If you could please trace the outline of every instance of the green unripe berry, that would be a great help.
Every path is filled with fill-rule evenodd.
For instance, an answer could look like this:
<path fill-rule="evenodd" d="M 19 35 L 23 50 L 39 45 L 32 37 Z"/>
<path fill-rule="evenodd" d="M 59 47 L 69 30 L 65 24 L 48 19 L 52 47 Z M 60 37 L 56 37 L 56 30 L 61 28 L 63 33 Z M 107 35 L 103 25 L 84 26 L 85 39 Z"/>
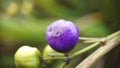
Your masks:
<path fill-rule="evenodd" d="M 17 51 L 14 56 L 15 63 L 17 67 L 18 68 L 39 68 L 40 62 L 40 55 L 41 55 L 39 50 L 37 48 L 28 46 L 24 46 L 20 47 Z"/>
<path fill-rule="evenodd" d="M 48 44 L 44 49 L 43 53 L 43 57 L 46 58 L 53 58 L 57 55 L 63 55 L 63 53 L 56 52 L 56 51 L 52 49 Z M 45 62 L 50 63 L 51 63 L 51 60 L 48 60 Z"/>
<path fill-rule="evenodd" d="M 50 58 L 51 57 L 50 54 L 55 52 L 51 47 L 47 45 L 44 49 L 43 53 L 43 57 L 46 58 Z"/>

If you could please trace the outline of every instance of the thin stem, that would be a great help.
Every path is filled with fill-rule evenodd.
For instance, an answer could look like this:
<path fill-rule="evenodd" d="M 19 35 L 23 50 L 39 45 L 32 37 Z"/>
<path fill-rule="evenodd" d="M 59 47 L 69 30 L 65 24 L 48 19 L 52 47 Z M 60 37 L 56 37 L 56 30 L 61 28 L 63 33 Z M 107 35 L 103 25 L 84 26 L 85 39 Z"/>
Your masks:
<path fill-rule="evenodd" d="M 88 40 L 90 41 L 86 40 L 88 41 L 84 41 L 84 43 L 91 43 L 100 42 L 100 40 Z"/>
<path fill-rule="evenodd" d="M 78 65 L 77 64 L 76 68 L 89 68 L 100 58 L 114 48 L 120 43 L 120 31 L 117 32 L 111 35 L 107 36 L 107 40 L 106 44 L 103 45 L 105 46 L 102 46 L 89 56 L 82 62 Z"/>
<path fill-rule="evenodd" d="M 79 56 L 84 53 L 96 47 L 101 43 L 99 42 L 97 42 L 93 44 L 88 46 L 88 47 L 85 48 L 79 51 L 74 53 L 70 56 L 69 57 L 71 59 L 75 58 L 75 57 Z M 48 58 L 44 58 L 44 60 L 59 60 L 57 59 L 61 60 L 64 60 L 68 57 L 65 56 L 61 56 L 59 57 L 53 56 L 55 57 Z"/>
<path fill-rule="evenodd" d="M 68 63 L 67 62 L 63 62 L 59 68 L 64 68 Z"/>
<path fill-rule="evenodd" d="M 49 56 L 53 57 L 60 56 L 58 57 L 63 57 L 65 55 L 61 53 L 49 53 Z"/>
<path fill-rule="evenodd" d="M 77 52 L 76 52 L 70 56 L 71 59 L 81 55 L 82 54 L 94 48 L 100 44 L 100 42 L 97 42 L 93 44 Z"/>
<path fill-rule="evenodd" d="M 79 37 L 79 40 L 98 40 L 100 38 L 93 38 L 83 37 Z"/>
<path fill-rule="evenodd" d="M 107 40 L 109 40 L 115 37 L 116 36 L 120 35 L 120 30 L 106 37 Z"/>
<path fill-rule="evenodd" d="M 84 43 L 92 43 L 99 42 L 103 42 L 107 40 L 104 38 L 91 38 L 83 37 L 79 37 L 79 39 L 84 41 Z"/>
<path fill-rule="evenodd" d="M 120 31 L 117 32 L 112 34 L 104 38 L 91 38 L 79 37 L 80 40 L 84 40 L 85 43 L 85 41 L 88 42 L 95 42 L 93 44 L 79 51 L 74 53 L 67 57 L 66 56 L 62 56 L 58 57 L 58 55 L 56 58 L 56 56 L 49 58 L 44 58 L 44 60 L 55 60 L 57 59 L 62 60 L 66 60 L 69 56 L 69 59 L 72 59 L 79 56 L 84 53 L 98 46 L 101 42 L 105 42 L 105 44 L 102 44 L 105 46 L 102 46 L 98 49 L 92 54 L 81 63 L 75 68 L 88 68 L 95 63 L 96 59 L 97 60 L 108 52 L 115 47 L 116 47 L 116 46 L 120 41 Z M 62 67 L 63 68 L 66 64 L 68 62 L 64 62 L 60 67 Z"/>
<path fill-rule="evenodd" d="M 44 58 L 44 60 L 59 60 L 57 59 L 61 60 L 66 59 L 66 57 L 53 57 L 49 58 Z"/>
<path fill-rule="evenodd" d="M 97 42 L 101 42 L 101 43 L 106 41 L 106 38 L 99 38 L 95 40 L 85 40 L 84 43 L 90 43 Z"/>

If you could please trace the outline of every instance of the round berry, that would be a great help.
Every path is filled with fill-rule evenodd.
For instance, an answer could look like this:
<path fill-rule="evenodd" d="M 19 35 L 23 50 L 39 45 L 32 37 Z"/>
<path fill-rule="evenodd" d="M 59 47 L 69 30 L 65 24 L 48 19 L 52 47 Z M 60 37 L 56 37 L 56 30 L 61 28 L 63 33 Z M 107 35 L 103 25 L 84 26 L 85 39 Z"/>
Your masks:
<path fill-rule="evenodd" d="M 41 55 L 39 50 L 37 48 L 28 46 L 23 46 L 19 48 L 16 52 L 14 56 L 16 66 L 18 67 L 16 68 L 39 68 L 40 63 L 39 59 L 40 61 L 40 55 Z"/>
<path fill-rule="evenodd" d="M 61 19 L 62 20 L 58 20 L 54 22 L 47 27 L 46 34 L 46 38 L 47 42 L 51 47 L 52 48 L 56 51 L 66 53 L 64 52 L 69 52 L 70 51 L 74 48 L 78 41 L 79 35 L 79 31 L 77 27 L 73 24 L 73 22 Z"/>
<path fill-rule="evenodd" d="M 56 51 L 52 49 L 49 45 L 46 45 L 43 52 L 43 57 L 46 58 L 54 58 L 55 56 L 55 54 L 59 54 L 63 55 L 63 53 L 56 52 Z M 46 60 L 47 63 L 52 63 L 52 61 L 50 60 Z"/>

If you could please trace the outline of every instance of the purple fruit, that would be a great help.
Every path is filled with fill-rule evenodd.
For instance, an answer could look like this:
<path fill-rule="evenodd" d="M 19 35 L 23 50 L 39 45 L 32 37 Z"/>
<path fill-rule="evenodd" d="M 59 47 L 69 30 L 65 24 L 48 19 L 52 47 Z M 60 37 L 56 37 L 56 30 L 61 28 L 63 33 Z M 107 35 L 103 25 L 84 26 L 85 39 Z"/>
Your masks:
<path fill-rule="evenodd" d="M 51 47 L 52 48 L 56 51 L 66 53 L 64 52 L 69 52 L 70 51 L 74 48 L 78 41 L 79 36 L 79 32 L 77 27 L 70 21 L 68 21 L 61 19 L 62 20 L 58 20 L 54 22 L 47 27 L 46 34 L 46 38 L 47 42 Z"/>

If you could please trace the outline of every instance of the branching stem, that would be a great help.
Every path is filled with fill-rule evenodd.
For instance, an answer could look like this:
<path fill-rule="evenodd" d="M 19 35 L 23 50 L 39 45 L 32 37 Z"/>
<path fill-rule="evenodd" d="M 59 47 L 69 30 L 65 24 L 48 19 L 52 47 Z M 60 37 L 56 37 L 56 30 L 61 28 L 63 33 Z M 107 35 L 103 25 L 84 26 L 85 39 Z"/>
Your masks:
<path fill-rule="evenodd" d="M 99 48 L 93 53 L 89 56 L 83 61 L 78 65 L 77 64 L 76 68 L 89 68 L 100 58 L 114 48 L 119 44 L 120 44 L 120 31 L 116 32 L 106 37 L 106 44 L 105 44 Z"/>
<path fill-rule="evenodd" d="M 69 57 L 70 60 L 75 58 L 88 51 L 91 50 L 96 47 L 101 43 L 105 43 L 106 44 L 102 44 L 104 45 L 99 48 L 89 56 L 82 62 L 78 65 L 77 64 L 76 68 L 89 68 L 100 58 L 114 48 L 120 43 L 120 31 L 118 31 L 106 37 L 102 38 L 91 38 L 79 37 L 80 40 L 82 40 L 87 43 L 94 43 L 90 45 L 89 46 L 74 53 L 66 57 L 66 56 L 60 54 L 60 57 L 58 53 L 58 56 L 55 56 L 51 58 L 44 58 L 44 60 L 57 60 L 57 59 L 61 60 L 65 60 Z M 69 63 L 65 62 L 59 67 L 61 68 L 63 68 Z"/>

